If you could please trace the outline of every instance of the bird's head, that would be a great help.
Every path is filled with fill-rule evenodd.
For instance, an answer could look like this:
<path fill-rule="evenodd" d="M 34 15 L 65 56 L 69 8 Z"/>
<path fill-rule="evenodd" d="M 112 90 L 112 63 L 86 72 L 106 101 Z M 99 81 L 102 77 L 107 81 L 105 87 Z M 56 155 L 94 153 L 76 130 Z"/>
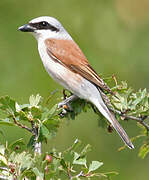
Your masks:
<path fill-rule="evenodd" d="M 44 16 L 30 20 L 29 23 L 22 26 L 17 29 L 23 32 L 31 32 L 35 37 L 38 41 L 41 37 L 42 39 L 51 38 L 60 38 L 58 39 L 64 38 L 62 39 L 70 37 L 69 35 L 61 24 L 58 20 L 52 17 Z"/>

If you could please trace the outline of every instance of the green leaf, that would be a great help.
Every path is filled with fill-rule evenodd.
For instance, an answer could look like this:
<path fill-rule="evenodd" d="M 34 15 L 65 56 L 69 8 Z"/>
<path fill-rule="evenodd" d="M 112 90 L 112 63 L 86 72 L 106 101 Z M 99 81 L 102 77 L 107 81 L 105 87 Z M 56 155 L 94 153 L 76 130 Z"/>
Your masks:
<path fill-rule="evenodd" d="M 9 119 L 3 119 L 5 120 L 0 120 L 0 124 L 2 125 L 9 126 L 17 126 L 15 124 L 9 121 Z"/>
<path fill-rule="evenodd" d="M 71 151 L 77 148 L 77 146 L 78 148 L 80 144 L 81 146 L 81 141 L 77 139 L 76 139 L 71 147 L 70 147 L 65 151 L 68 152 L 66 151 Z"/>
<path fill-rule="evenodd" d="M 5 149 L 4 145 L 0 145 L 0 154 L 4 156 L 5 154 Z"/>
<path fill-rule="evenodd" d="M 139 152 L 138 156 L 142 158 L 143 160 L 145 157 L 149 152 L 149 144 L 143 144 L 140 149 Z"/>
<path fill-rule="evenodd" d="M 4 165 L 8 165 L 7 159 L 2 155 L 0 155 L 0 163 L 3 163 Z"/>
<path fill-rule="evenodd" d="M 65 161 L 63 160 L 65 159 L 61 159 L 60 163 L 64 169 L 67 169 L 67 166 Z"/>
<path fill-rule="evenodd" d="M 22 146 L 24 146 L 25 145 L 23 141 L 23 138 L 21 138 L 13 142 L 9 145 L 9 148 L 12 150 L 16 150 L 14 149 L 18 146 L 22 148 Z"/>
<path fill-rule="evenodd" d="M 44 137 L 45 138 L 47 139 L 51 138 L 51 137 L 50 133 L 48 129 L 45 125 L 41 124 L 40 130 L 39 135 L 40 133 L 39 138 L 40 140 L 40 137 L 42 141 Z"/>
<path fill-rule="evenodd" d="M 99 167 L 103 165 L 103 162 L 96 161 L 92 161 L 92 162 L 89 166 L 89 172 L 97 170 Z"/>
<path fill-rule="evenodd" d="M 27 112 L 23 110 L 19 112 L 18 115 L 19 120 L 26 121 L 30 121 L 30 116 L 28 116 L 28 112 Z M 28 111 L 27 109 L 29 108 L 25 109 Z"/>
<path fill-rule="evenodd" d="M 83 149 L 80 154 L 80 157 L 82 157 L 86 155 L 87 153 L 91 151 L 91 145 L 89 144 L 87 144 Z"/>
<path fill-rule="evenodd" d="M 86 157 L 80 158 L 80 155 L 78 153 L 74 152 L 74 157 L 73 164 L 84 165 L 86 168 Z"/>
<path fill-rule="evenodd" d="M 21 174 L 19 178 L 19 180 L 35 180 L 36 179 L 36 175 L 32 172 L 32 169 L 25 169 Z"/>
<path fill-rule="evenodd" d="M 41 117 L 42 113 L 40 109 L 34 106 L 31 108 L 31 112 L 33 119 L 41 119 Z"/>
<path fill-rule="evenodd" d="M 68 165 L 68 163 L 72 165 L 74 158 L 74 153 L 73 153 L 70 151 L 65 151 L 64 156 L 64 157 L 65 162 L 67 162 Z"/>
<path fill-rule="evenodd" d="M 3 111 L 7 111 L 7 113 L 12 114 L 14 114 L 16 111 L 16 104 L 15 106 L 16 102 L 8 96 L 3 96 L 5 97 L 1 97 L 0 100 L 0 109 L 5 110 Z"/>
<path fill-rule="evenodd" d="M 49 115 L 53 115 L 56 111 L 57 107 L 57 104 L 56 104 L 49 110 L 48 114 L 49 112 Z"/>
<path fill-rule="evenodd" d="M 48 120 L 43 121 L 43 123 L 49 131 L 51 135 L 52 132 L 52 136 L 53 134 L 54 136 L 57 131 L 60 125 L 60 123 L 63 121 L 59 121 L 61 120 L 56 116 L 50 119 L 46 119 Z"/>
<path fill-rule="evenodd" d="M 31 168 L 33 165 L 34 158 L 33 160 L 32 155 L 24 151 L 20 153 L 17 153 L 13 151 L 10 155 L 9 160 L 10 161 L 15 164 L 18 164 L 20 169 L 23 171 L 23 170 Z"/>
<path fill-rule="evenodd" d="M 27 145 L 28 149 L 29 147 L 32 148 L 33 148 L 35 143 L 35 136 L 34 135 L 32 136 L 31 137 Z"/>
<path fill-rule="evenodd" d="M 5 138 L 4 132 L 1 130 L 0 129 L 0 134 Z"/>
<path fill-rule="evenodd" d="M 15 105 L 16 109 L 16 112 L 20 112 L 21 110 L 21 108 L 17 102 L 16 103 L 16 107 Z"/>
<path fill-rule="evenodd" d="M 112 172 L 103 173 L 103 175 L 105 175 L 109 180 L 113 180 L 110 178 L 119 174 L 120 173 L 116 172 L 112 171 Z"/>
<path fill-rule="evenodd" d="M 137 125 L 140 129 L 141 130 L 140 133 L 146 136 L 147 136 L 148 132 L 146 128 L 141 124 L 138 122 Z"/>
<path fill-rule="evenodd" d="M 35 166 L 32 170 L 36 176 L 37 177 L 41 178 L 42 180 L 44 178 L 44 174 L 37 169 Z"/>

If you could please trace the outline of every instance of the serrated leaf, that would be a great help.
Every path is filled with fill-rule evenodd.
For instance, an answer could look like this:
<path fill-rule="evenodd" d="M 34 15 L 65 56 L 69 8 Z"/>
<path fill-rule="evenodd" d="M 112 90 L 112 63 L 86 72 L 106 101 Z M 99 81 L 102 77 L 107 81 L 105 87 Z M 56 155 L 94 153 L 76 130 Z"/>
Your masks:
<path fill-rule="evenodd" d="M 97 170 L 99 167 L 103 165 L 103 162 L 96 161 L 92 161 L 92 162 L 89 166 L 89 172 Z"/>

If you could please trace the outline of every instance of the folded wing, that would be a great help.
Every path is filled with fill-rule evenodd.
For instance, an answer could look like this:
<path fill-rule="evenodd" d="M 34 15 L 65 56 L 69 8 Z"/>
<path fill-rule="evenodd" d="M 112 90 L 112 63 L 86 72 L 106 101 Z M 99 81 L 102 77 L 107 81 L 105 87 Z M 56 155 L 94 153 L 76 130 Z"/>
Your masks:
<path fill-rule="evenodd" d="M 45 40 L 45 42 L 47 48 L 48 55 L 53 57 L 57 63 L 61 63 L 62 64 L 67 68 L 72 71 L 79 74 L 102 89 L 103 89 L 111 93 L 111 91 L 110 89 L 93 69 L 89 64 L 87 58 L 86 58 L 81 50 L 74 41 L 70 40 L 49 39 Z"/>

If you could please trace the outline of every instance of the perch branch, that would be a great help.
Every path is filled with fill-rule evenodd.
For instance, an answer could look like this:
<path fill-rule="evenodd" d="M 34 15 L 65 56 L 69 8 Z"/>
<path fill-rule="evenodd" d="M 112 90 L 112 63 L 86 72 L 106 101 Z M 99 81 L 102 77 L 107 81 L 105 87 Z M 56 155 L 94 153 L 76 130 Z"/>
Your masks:
<path fill-rule="evenodd" d="M 35 139 L 34 149 L 35 155 L 36 153 L 41 154 L 41 142 L 38 142 L 38 129 L 39 128 L 35 127 L 35 124 L 32 120 L 31 123 L 32 129 L 22 124 L 17 121 L 15 116 L 13 116 L 14 123 L 19 127 L 23 128 L 24 129 L 25 129 L 31 133 L 35 136 L 34 141 Z"/>
<path fill-rule="evenodd" d="M 129 119 L 134 120 L 138 122 L 144 126 L 147 130 L 148 132 L 149 130 L 149 125 L 144 122 L 145 119 L 149 117 L 148 116 L 138 117 L 133 116 L 129 115 L 126 114 L 121 112 L 122 111 L 115 110 L 111 108 L 109 108 L 111 111 L 115 113 L 121 115 L 119 116 L 126 118 L 124 119 Z"/>
<path fill-rule="evenodd" d="M 37 154 L 41 155 L 41 150 L 42 146 L 41 142 L 38 142 L 38 138 L 39 132 L 38 131 L 38 127 L 36 127 L 34 122 L 32 121 L 31 120 L 32 132 L 33 132 L 35 137 L 34 138 L 35 143 L 34 144 L 34 153 Z"/>
<path fill-rule="evenodd" d="M 126 118 L 124 119 L 129 119 L 134 120 L 138 122 L 144 126 L 147 130 L 148 132 L 149 130 L 149 125 L 143 121 L 147 118 L 148 118 L 148 116 L 138 117 L 133 116 L 129 115 L 126 114 L 120 111 L 114 109 L 110 107 L 109 108 L 110 110 L 116 114 L 119 114 L 120 116 Z M 67 105 L 70 110 L 72 110 L 70 103 L 78 98 L 78 97 L 74 95 L 70 95 L 72 96 L 68 97 L 64 100 L 58 104 L 58 106 L 59 108 L 65 106 L 63 105 Z M 104 100 L 106 100 L 105 104 L 106 103 L 108 105 L 109 105 L 109 101 L 108 103 L 105 96 L 104 95 Z M 92 107 L 95 113 L 97 113 L 97 112 L 94 107 L 93 105 Z M 67 113 L 66 111 L 65 113 Z"/>

